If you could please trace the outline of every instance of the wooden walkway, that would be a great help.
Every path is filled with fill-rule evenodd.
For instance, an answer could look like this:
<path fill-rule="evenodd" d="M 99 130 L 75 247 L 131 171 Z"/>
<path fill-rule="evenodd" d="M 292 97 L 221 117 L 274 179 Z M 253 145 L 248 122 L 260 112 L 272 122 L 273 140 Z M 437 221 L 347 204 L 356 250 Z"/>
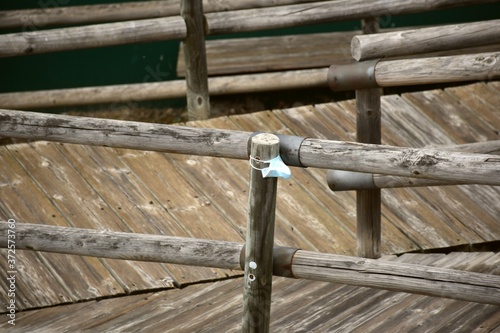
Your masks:
<path fill-rule="evenodd" d="M 244 242 L 246 218 L 249 165 L 243 161 L 44 142 L 0 147 L 0 219 L 61 226 L 215 239 Z M 103 259 L 24 251 L 17 251 L 17 293 L 19 309 L 23 310 L 150 291 L 173 289 L 191 284 L 239 276 L 241 272 L 217 269 Z M 500 187 L 470 186 L 383 190 L 382 253 L 389 254 L 444 248 L 473 250 L 485 243 L 500 241 Z M 447 145 L 500 139 L 500 82 L 488 82 L 438 90 L 386 96 L 382 100 L 383 143 L 404 146 Z M 333 193 L 326 187 L 325 170 L 292 168 L 293 178 L 279 181 L 276 226 L 276 242 L 280 245 L 295 246 L 306 250 L 355 255 L 355 192 Z M 188 124 L 192 126 L 273 132 L 319 138 L 355 141 L 355 101 L 325 104 L 220 118 Z M 0 312 L 6 312 L 6 279 L 0 279 Z M 0 271 L 7 272 L 6 260 L 0 260 Z M 2 249 L 0 255 L 6 259 L 6 251 Z M 86 302 L 73 307 L 85 307 Z"/>

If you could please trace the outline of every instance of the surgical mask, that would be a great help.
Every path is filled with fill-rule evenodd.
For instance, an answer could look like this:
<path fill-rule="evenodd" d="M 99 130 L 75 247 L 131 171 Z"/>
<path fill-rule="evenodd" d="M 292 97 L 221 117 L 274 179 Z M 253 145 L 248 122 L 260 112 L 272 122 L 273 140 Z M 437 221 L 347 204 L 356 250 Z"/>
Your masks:
<path fill-rule="evenodd" d="M 257 168 L 253 165 L 252 160 L 257 160 L 254 157 L 250 156 L 250 160 L 249 162 L 251 167 L 262 172 L 263 179 L 264 178 L 280 177 L 284 179 L 289 179 L 291 176 L 291 171 L 289 167 L 284 163 L 279 155 L 274 158 L 270 160 L 266 161 L 258 161 L 262 163 L 269 163 L 269 166 L 261 169 Z"/>

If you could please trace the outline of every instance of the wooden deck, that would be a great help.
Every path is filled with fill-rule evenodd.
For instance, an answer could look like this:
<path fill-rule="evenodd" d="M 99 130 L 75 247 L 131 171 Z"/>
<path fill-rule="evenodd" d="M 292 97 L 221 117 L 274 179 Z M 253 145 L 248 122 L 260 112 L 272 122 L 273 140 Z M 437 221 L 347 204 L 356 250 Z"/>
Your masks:
<path fill-rule="evenodd" d="M 215 239 L 243 242 L 246 218 L 249 165 L 243 161 L 44 142 L 0 146 L 0 219 L 73 227 Z M 162 293 L 145 296 L 141 293 L 168 289 L 181 303 L 211 290 L 218 295 L 240 294 L 238 279 L 179 289 L 187 285 L 239 276 L 241 272 L 217 269 L 103 259 L 24 251 L 16 251 L 18 310 L 23 310 L 138 293 L 142 295 L 124 297 L 116 315 L 150 303 Z M 500 188 L 468 185 L 428 188 L 383 190 L 382 253 L 389 254 L 444 248 L 474 250 L 486 243 L 500 241 Z M 402 146 L 447 145 L 500 139 L 500 82 L 487 82 L 439 90 L 385 96 L 382 101 L 383 143 Z M 295 246 L 306 250 L 355 255 L 355 192 L 333 193 L 326 187 L 325 170 L 292 168 L 292 179 L 279 181 L 276 226 L 276 242 L 280 245 Z M 274 132 L 320 138 L 355 141 L 355 101 L 333 103 L 220 118 L 188 124 L 192 126 Z M 419 315 L 418 306 L 435 306 L 447 313 L 453 309 L 448 301 L 406 298 L 402 306 L 411 305 L 415 312 L 394 312 L 394 316 Z M 319 310 L 317 319 L 321 322 L 331 319 L 323 306 L 331 301 L 324 297 L 322 303 L 306 297 L 303 304 L 293 304 L 305 311 Z M 287 292 L 301 293 L 299 286 L 309 286 L 303 281 L 286 282 L 277 278 L 276 291 L 283 287 L 282 296 L 273 296 L 274 303 L 284 301 Z M 29 323 L 46 318 L 42 310 L 19 312 L 19 318 Z M 101 302 L 73 304 L 59 314 L 66 325 L 70 325 L 68 311 L 97 305 Z M 0 279 L 0 312 L 6 312 L 6 280 Z M 164 312 L 178 307 L 164 304 L 156 308 L 156 315 L 167 318 Z M 466 309 L 484 309 L 480 305 L 459 303 Z M 7 272 L 6 260 L 0 260 L 0 271 Z M 357 288 L 342 290 L 355 295 Z M 132 310 L 127 318 L 130 322 L 136 314 Z M 228 296 L 228 306 L 237 302 Z M 306 288 L 327 288 L 325 284 Z M 2 249 L 0 253 L 5 259 L 6 251 Z M 384 300 L 375 296 L 374 302 Z M 95 316 L 103 315 L 96 309 Z"/>

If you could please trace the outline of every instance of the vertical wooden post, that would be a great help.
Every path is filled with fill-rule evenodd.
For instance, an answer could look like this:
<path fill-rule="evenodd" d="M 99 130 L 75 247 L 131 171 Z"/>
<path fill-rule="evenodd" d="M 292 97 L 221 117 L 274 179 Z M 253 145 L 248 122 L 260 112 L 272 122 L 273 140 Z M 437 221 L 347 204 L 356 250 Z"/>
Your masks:
<path fill-rule="evenodd" d="M 357 190 L 357 253 L 358 257 L 375 258 L 380 257 L 381 230 L 381 194 L 379 189 L 373 190 Z M 357 119 L 357 141 L 363 143 L 381 144 L 381 121 L 380 98 L 382 94 L 382 89 L 376 88 L 373 89 L 356 90 Z M 367 34 L 378 32 L 379 28 L 378 17 L 362 20 L 363 32 Z"/>
<path fill-rule="evenodd" d="M 277 183 L 277 178 L 263 178 L 260 170 L 268 165 L 259 161 L 267 161 L 279 155 L 279 138 L 272 134 L 263 133 L 253 137 L 251 143 L 251 162 L 254 167 L 250 171 L 249 210 L 245 248 L 244 287 L 243 332 L 269 332 L 272 282 L 274 233 Z"/>
<path fill-rule="evenodd" d="M 184 41 L 184 51 L 186 68 L 187 102 L 188 115 L 190 120 L 199 120 L 208 119 L 210 115 L 210 110 L 208 86 L 207 67 L 205 44 L 205 22 L 203 14 L 203 9 L 202 0 L 181 0 L 181 14 L 185 21 L 187 30 L 187 36 Z"/>

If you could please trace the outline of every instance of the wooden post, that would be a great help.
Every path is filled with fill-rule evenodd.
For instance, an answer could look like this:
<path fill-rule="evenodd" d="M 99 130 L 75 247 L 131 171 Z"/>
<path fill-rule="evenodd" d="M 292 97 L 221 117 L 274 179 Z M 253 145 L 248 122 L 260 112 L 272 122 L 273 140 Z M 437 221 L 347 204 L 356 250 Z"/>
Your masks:
<path fill-rule="evenodd" d="M 251 153 L 250 162 L 252 166 L 250 173 L 249 208 L 245 250 L 244 279 L 244 289 L 243 332 L 269 332 L 273 263 L 273 251 L 277 182 L 277 178 L 263 178 L 260 170 L 268 165 L 261 161 L 267 161 L 279 155 L 279 139 L 276 135 L 263 133 L 255 136 L 251 139 Z"/>
<path fill-rule="evenodd" d="M 381 231 L 381 194 L 379 189 L 371 190 L 358 190 L 356 193 L 357 202 L 356 206 L 357 226 L 357 255 L 361 257 L 372 258 L 378 258 L 380 255 Z M 381 144 L 381 121 L 380 98 L 383 91 L 379 88 L 370 89 L 356 90 L 356 95 L 357 117 L 356 121 L 357 127 L 357 141 L 362 143 Z M 367 34 L 376 33 L 379 29 L 379 22 L 376 18 L 362 20 L 363 32 Z"/>
<path fill-rule="evenodd" d="M 181 0 L 181 14 L 185 21 L 187 30 L 187 35 L 184 41 L 184 52 L 186 68 L 187 102 L 188 115 L 190 120 L 200 120 L 209 119 L 210 113 L 206 53 L 205 46 L 205 24 L 203 14 L 203 7 L 202 0 Z"/>

